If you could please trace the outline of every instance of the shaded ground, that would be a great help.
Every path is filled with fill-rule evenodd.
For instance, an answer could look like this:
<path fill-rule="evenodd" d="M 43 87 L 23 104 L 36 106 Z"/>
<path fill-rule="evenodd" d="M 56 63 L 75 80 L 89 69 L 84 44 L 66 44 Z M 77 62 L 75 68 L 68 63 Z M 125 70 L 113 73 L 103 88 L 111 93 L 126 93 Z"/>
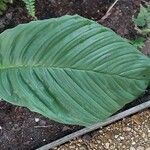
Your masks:
<path fill-rule="evenodd" d="M 84 135 L 83 137 L 79 138 L 59 147 L 54 148 L 53 150 L 102 150 L 150 150 L 150 109 L 149 109 L 132 116 L 124 119 L 101 129 L 92 133 L 91 135 Z"/>
<path fill-rule="evenodd" d="M 68 126 L 56 123 L 40 115 L 31 112 L 27 109 L 19 107 L 12 106 L 12 105 L 5 102 L 0 102 L 0 149 L 5 150 L 25 150 L 38 148 L 38 147 L 55 140 L 58 138 L 62 137 L 77 130 L 82 127 L 74 126 Z M 109 27 L 122 36 L 131 39 L 135 38 L 137 35 L 132 22 L 132 18 L 134 14 L 138 11 L 141 0 L 122 0 L 118 1 L 117 5 L 112 9 L 111 14 L 108 18 L 103 21 L 100 20 L 105 14 L 111 4 L 115 0 L 37 0 L 36 3 L 37 12 L 36 13 L 38 19 L 42 19 L 56 17 L 61 16 L 65 14 L 78 14 L 97 21 L 108 27 Z M 11 5 L 10 5 L 6 13 L 2 16 L 0 16 L 0 32 L 1 32 L 8 28 L 11 28 L 21 23 L 25 23 L 30 21 L 31 19 L 27 14 L 23 4 L 20 0 Z M 148 99 L 150 94 L 148 91 L 143 98 L 139 100 L 140 103 Z M 131 106 L 131 107 L 138 103 L 134 101 Z"/>

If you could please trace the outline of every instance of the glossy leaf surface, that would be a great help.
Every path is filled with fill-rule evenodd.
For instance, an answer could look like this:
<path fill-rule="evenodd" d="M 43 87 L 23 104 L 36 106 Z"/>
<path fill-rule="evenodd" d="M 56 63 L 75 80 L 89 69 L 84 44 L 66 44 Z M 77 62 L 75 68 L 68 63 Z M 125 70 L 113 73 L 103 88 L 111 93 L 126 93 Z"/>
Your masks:
<path fill-rule="evenodd" d="M 26 107 L 33 111 L 37 112 L 52 119 L 63 123 L 72 124 L 84 125 L 86 126 L 105 119 L 130 102 L 139 96 L 145 90 L 148 85 L 150 74 L 150 59 L 142 54 L 135 48 L 120 37 L 111 30 L 102 26 L 95 22 L 76 15 L 74 16 L 64 16 L 59 18 L 40 21 L 36 21 L 26 24 L 20 25 L 12 29 L 7 30 L 0 35 L 0 97 L 13 104 Z"/>

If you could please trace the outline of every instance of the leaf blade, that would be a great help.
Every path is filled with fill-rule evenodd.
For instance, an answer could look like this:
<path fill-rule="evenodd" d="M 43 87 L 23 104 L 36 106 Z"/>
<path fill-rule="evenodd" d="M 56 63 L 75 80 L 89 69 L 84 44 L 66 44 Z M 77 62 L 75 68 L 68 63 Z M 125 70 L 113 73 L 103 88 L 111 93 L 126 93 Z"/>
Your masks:
<path fill-rule="evenodd" d="M 148 85 L 150 74 L 150 59 L 143 55 L 132 46 L 126 42 L 112 31 L 94 22 L 76 15 L 77 16 L 65 16 L 57 19 L 53 19 L 42 21 L 35 21 L 28 24 L 22 25 L 10 30 L 6 31 L 0 35 L 0 54 L 1 58 L 0 71 L 0 96 L 13 104 L 24 106 L 32 110 L 42 114 L 56 121 L 69 124 L 88 125 L 107 118 L 127 103 L 131 101 L 141 94 L 145 90 Z"/>

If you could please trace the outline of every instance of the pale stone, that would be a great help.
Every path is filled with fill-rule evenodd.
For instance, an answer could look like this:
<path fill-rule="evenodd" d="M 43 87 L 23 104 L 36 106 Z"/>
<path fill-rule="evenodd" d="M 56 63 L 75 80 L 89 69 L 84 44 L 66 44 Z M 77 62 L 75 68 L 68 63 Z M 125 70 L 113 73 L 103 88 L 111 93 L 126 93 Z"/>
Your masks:
<path fill-rule="evenodd" d="M 106 149 L 109 149 L 110 144 L 108 143 L 105 144 Z"/>
<path fill-rule="evenodd" d="M 135 145 L 136 143 L 137 142 L 132 142 L 132 145 Z"/>
<path fill-rule="evenodd" d="M 124 131 L 131 131 L 131 128 L 130 127 L 126 127 L 125 126 Z"/>
<path fill-rule="evenodd" d="M 130 147 L 130 150 L 137 150 L 133 147 Z"/>
<path fill-rule="evenodd" d="M 121 136 L 120 139 L 123 140 L 124 140 L 124 137 Z"/>
<path fill-rule="evenodd" d="M 40 119 L 39 118 L 35 118 L 35 122 L 39 122 Z"/>
<path fill-rule="evenodd" d="M 138 149 L 136 150 L 144 150 L 144 147 L 140 146 L 136 148 Z"/>

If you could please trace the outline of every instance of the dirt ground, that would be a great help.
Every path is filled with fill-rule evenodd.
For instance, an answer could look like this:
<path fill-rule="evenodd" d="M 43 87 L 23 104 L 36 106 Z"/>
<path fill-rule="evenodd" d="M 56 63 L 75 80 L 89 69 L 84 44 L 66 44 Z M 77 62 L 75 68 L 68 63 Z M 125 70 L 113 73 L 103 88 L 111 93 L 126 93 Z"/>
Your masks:
<path fill-rule="evenodd" d="M 66 135 L 82 128 L 78 126 L 69 126 L 57 123 L 46 118 L 38 114 L 29 111 L 28 109 L 14 106 L 3 101 L 0 104 L 0 150 L 32 150 Z M 101 18 L 103 17 L 110 6 L 115 0 L 36 0 L 36 15 L 38 19 L 43 19 L 61 16 L 67 14 L 78 14 L 96 21 L 112 29 L 121 36 L 129 39 L 133 39 L 138 36 L 134 28 L 132 19 L 134 15 L 138 12 L 141 0 L 120 0 L 111 11 L 111 15 L 106 19 L 102 21 Z M 28 22 L 32 20 L 27 14 L 24 5 L 20 0 L 16 0 L 14 4 L 10 5 L 8 9 L 4 15 L 0 17 L 0 33 L 6 29 L 11 28 L 19 24 Z M 142 101 L 148 100 L 148 98 L 150 95 L 149 90 L 143 97 Z M 130 106 L 134 106 L 138 101 L 134 101 Z M 139 101 L 141 104 L 141 99 Z"/>

